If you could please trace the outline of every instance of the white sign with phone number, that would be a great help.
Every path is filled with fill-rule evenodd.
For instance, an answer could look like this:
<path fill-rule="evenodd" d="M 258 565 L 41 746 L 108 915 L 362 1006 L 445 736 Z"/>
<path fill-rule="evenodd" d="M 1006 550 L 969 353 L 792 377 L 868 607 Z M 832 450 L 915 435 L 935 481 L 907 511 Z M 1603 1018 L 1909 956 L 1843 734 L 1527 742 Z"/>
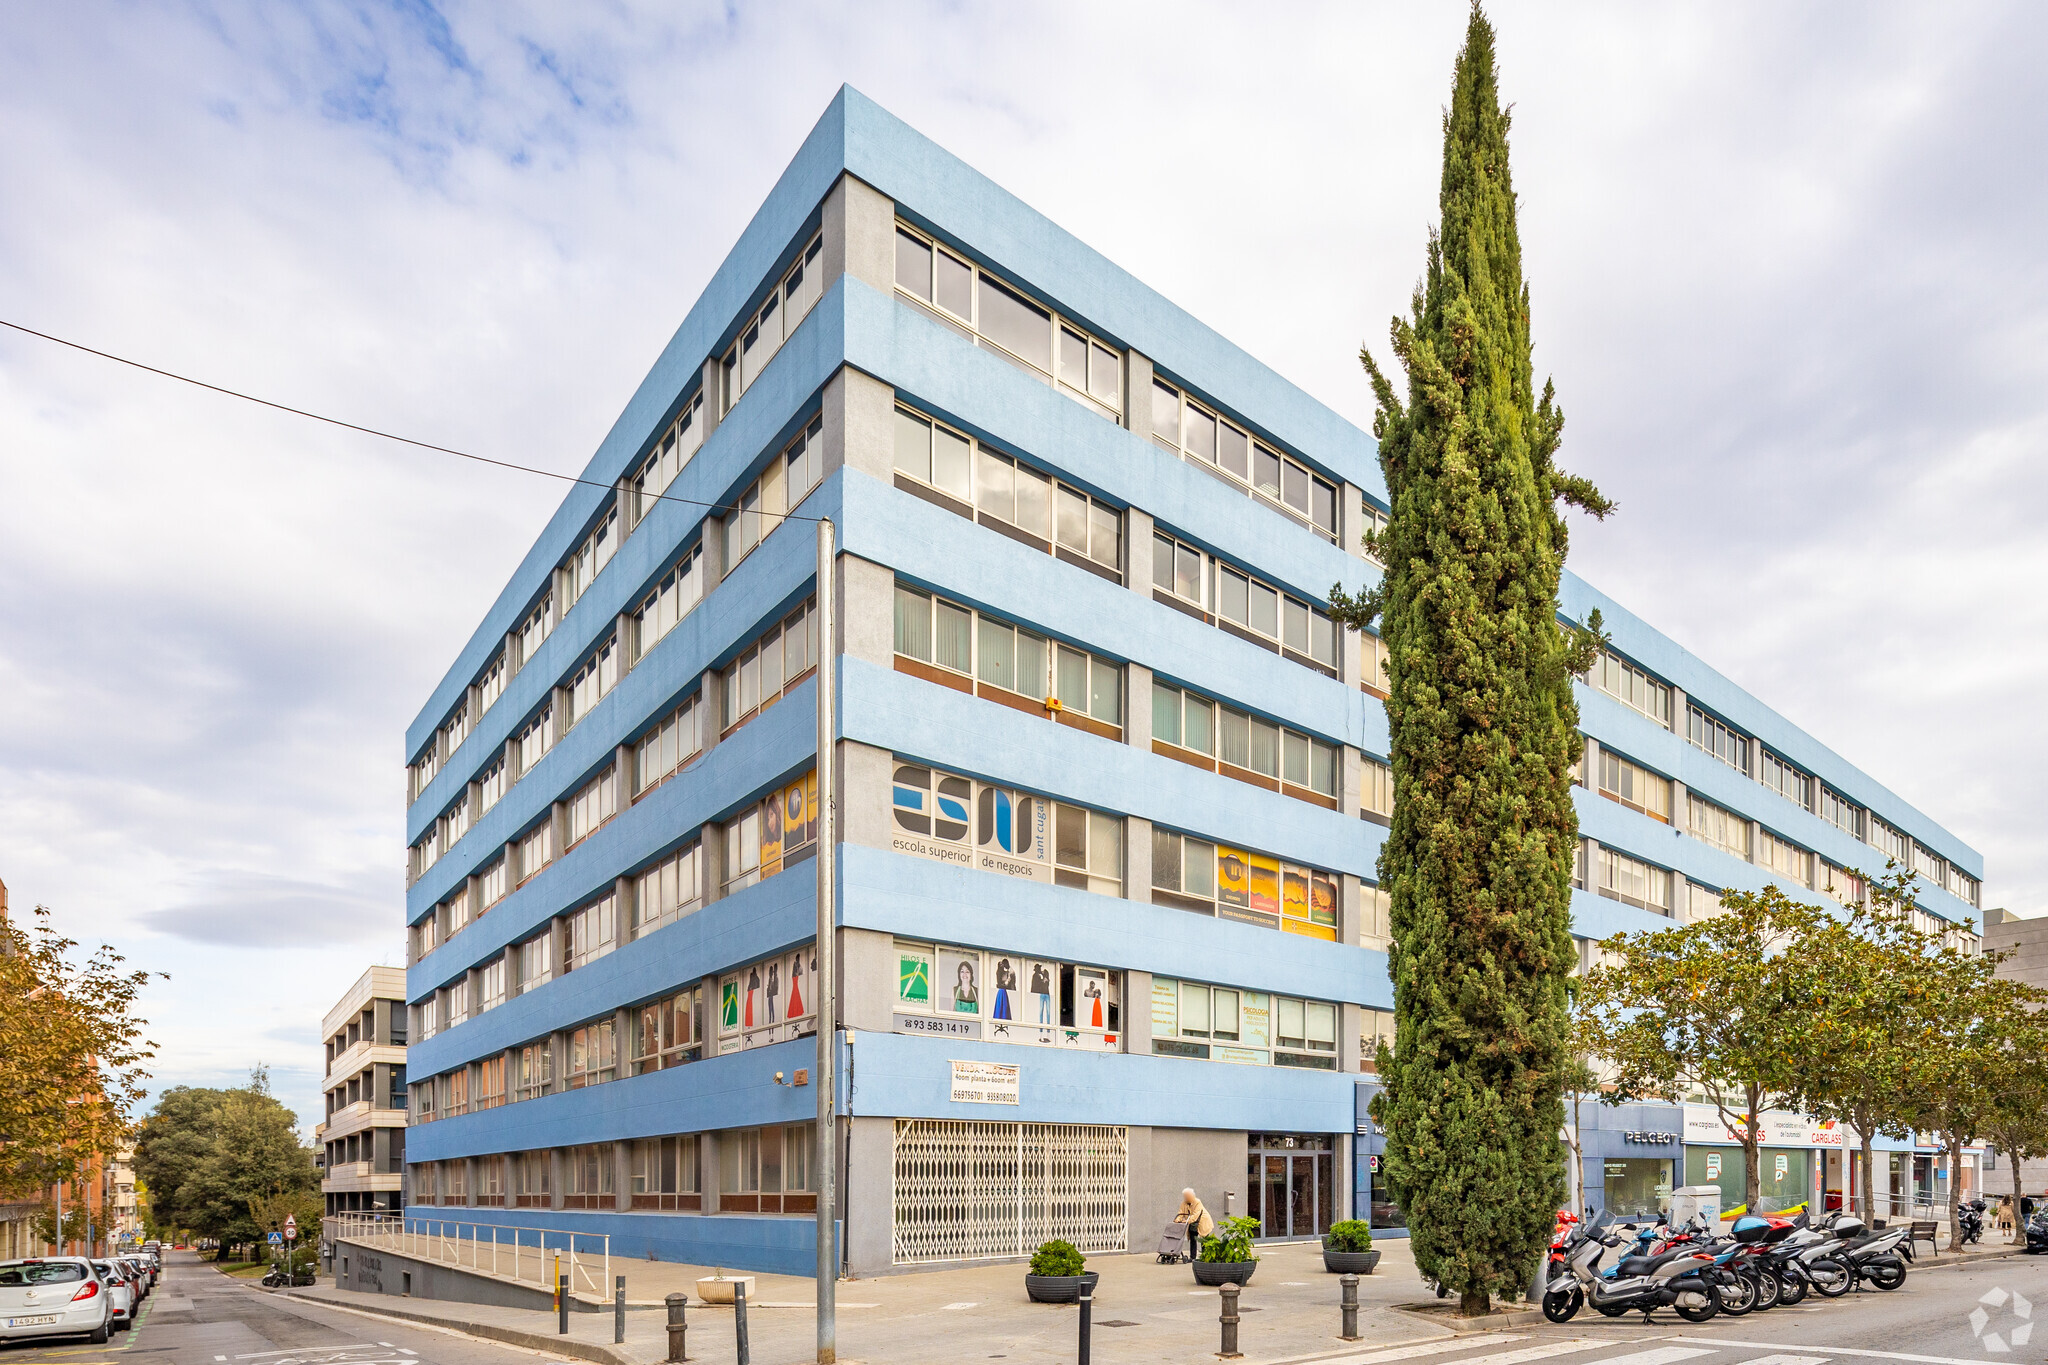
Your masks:
<path fill-rule="evenodd" d="M 981 1061 L 951 1059 L 951 1086 L 950 1099 L 954 1102 L 1017 1105 L 1020 1101 L 1020 1067 Z"/>

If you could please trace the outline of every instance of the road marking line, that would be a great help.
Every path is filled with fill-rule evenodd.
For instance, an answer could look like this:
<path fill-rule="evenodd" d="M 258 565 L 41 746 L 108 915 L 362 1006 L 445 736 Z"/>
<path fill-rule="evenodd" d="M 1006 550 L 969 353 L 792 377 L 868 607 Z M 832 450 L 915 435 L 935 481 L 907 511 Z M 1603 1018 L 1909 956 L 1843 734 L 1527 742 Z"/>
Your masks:
<path fill-rule="evenodd" d="M 1665 1347 L 1602 1360 L 1597 1365 L 1670 1365 L 1674 1362 L 1714 1353 L 1713 1348 Z"/>
<path fill-rule="evenodd" d="M 227 1356 L 218 1354 L 213 1357 L 215 1362 L 224 1362 L 228 1360 Z"/>
<path fill-rule="evenodd" d="M 1380 1365 L 1384 1362 L 1393 1362 L 1527 1339 L 1527 1334 L 1488 1334 L 1483 1338 L 1476 1336 L 1426 1339 L 1398 1347 L 1373 1351 L 1363 1354 L 1321 1359 L 1317 1365 Z M 1574 1349 L 1587 1349 L 1583 1344 Z M 1464 1365 L 1461 1361 L 1451 1365 Z"/>
<path fill-rule="evenodd" d="M 1898 1361 L 1919 1362 L 1923 1365 L 1984 1365 L 1983 1359 L 1975 1359 L 1889 1352 L 1847 1347 L 1800 1345 L 1727 1339 L 1700 1339 L 1673 1337 L 1677 1341 L 1712 1341 L 1715 1346 L 1725 1349 L 1731 1348 L 1757 1347 L 1792 1351 L 1825 1350 L 1832 1356 L 1849 1356 Z M 1600 1365 L 1613 1365 L 1610 1361 Z"/>
<path fill-rule="evenodd" d="M 1515 1365 L 1548 1357 L 1595 1349 L 1601 1344 L 1588 1339 L 1576 1339 L 1560 1342 L 1549 1342 L 1516 1350 L 1467 1358 L 1453 1365 Z"/>
<path fill-rule="evenodd" d="M 1788 1354 L 1778 1354 L 1761 1357 L 1742 1363 L 1742 1365 L 1827 1365 L 1828 1357 Z"/>
<path fill-rule="evenodd" d="M 950 1303 L 942 1306 L 940 1311 L 964 1311 L 978 1307 L 978 1303 L 965 1301 Z"/>
<path fill-rule="evenodd" d="M 380 1341 L 375 1344 L 386 1349 L 398 1349 L 392 1343 Z"/>

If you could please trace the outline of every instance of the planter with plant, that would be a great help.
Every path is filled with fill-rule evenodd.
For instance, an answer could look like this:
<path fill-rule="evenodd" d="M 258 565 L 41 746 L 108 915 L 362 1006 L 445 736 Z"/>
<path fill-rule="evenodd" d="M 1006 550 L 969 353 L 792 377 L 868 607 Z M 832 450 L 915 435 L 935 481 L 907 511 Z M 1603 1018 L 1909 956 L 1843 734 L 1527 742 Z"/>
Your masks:
<path fill-rule="evenodd" d="M 1084 1292 L 1092 1295 L 1099 1277 L 1098 1273 L 1084 1271 L 1085 1257 L 1070 1243 L 1063 1240 L 1049 1240 L 1041 1245 L 1034 1254 L 1025 1280 L 1027 1292 L 1031 1301 L 1043 1303 L 1075 1303 Z"/>
<path fill-rule="evenodd" d="M 1215 1226 L 1215 1234 L 1201 1239 L 1201 1256 L 1192 1266 L 1196 1283 L 1215 1287 L 1225 1283 L 1246 1284 L 1252 1276 L 1259 1258 L 1252 1251 L 1252 1237 L 1260 1228 L 1260 1221 L 1247 1215 L 1220 1219 Z"/>
<path fill-rule="evenodd" d="M 1369 1225 L 1362 1220 L 1351 1219 L 1334 1222 L 1323 1240 L 1323 1260 L 1328 1273 L 1370 1274 L 1379 1262 L 1382 1253 L 1373 1249 Z"/>

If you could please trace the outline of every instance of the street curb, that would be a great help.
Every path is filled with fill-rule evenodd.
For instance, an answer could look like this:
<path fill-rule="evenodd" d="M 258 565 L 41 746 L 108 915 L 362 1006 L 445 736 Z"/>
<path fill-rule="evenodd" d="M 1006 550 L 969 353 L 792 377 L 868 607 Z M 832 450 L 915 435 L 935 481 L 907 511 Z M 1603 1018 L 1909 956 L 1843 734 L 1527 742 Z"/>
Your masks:
<path fill-rule="evenodd" d="M 1446 1330 L 1458 1337 L 1530 1325 L 1544 1320 L 1541 1308 L 1520 1308 L 1497 1310 L 1489 1314 L 1485 1320 L 1476 1322 L 1451 1315 L 1440 1315 L 1434 1312 L 1420 1311 L 1408 1305 L 1385 1305 L 1387 1311 L 1399 1313 L 1406 1319 Z"/>
<path fill-rule="evenodd" d="M 1908 1269 L 1928 1271 L 1963 1267 L 1981 1262 L 2007 1259 L 2027 1254 L 2023 1247 L 2015 1246 L 2001 1251 L 1987 1252 L 1946 1261 L 1937 1260 L 1928 1264 L 1915 1263 Z"/>
<path fill-rule="evenodd" d="M 558 1356 L 572 1357 L 593 1362 L 597 1365 L 646 1365 L 641 1359 L 601 1344 L 582 1342 L 567 1336 L 537 1333 L 491 1324 L 467 1322 L 377 1305 L 342 1303 L 288 1290 L 277 1290 L 272 1292 L 317 1306 L 359 1312 L 437 1327 Z"/>

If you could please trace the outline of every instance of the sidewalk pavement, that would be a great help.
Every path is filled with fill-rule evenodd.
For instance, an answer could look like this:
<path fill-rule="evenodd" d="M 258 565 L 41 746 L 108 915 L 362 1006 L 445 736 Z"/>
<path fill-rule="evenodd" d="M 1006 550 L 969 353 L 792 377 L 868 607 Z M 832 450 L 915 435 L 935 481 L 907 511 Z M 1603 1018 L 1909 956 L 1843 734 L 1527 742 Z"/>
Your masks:
<path fill-rule="evenodd" d="M 1053 1365 L 1077 1359 L 1078 1310 L 1073 1306 L 1031 1304 L 1024 1291 L 1022 1263 L 839 1281 L 838 1349 L 842 1360 L 887 1365 L 950 1365 L 969 1360 L 1003 1360 L 1009 1365 Z M 1451 1336 L 1451 1329 L 1393 1306 L 1431 1298 L 1414 1271 L 1405 1240 L 1385 1239 L 1379 1268 L 1360 1282 L 1359 1342 L 1341 1340 L 1340 1277 L 1324 1272 L 1317 1243 L 1264 1245 L 1256 1276 L 1240 1297 L 1240 1348 L 1248 1365 L 1345 1358 L 1373 1347 Z M 1160 1265 L 1152 1254 L 1093 1255 L 1087 1265 L 1101 1276 L 1093 1302 L 1092 1356 L 1108 1365 L 1177 1365 L 1212 1358 L 1219 1345 L 1220 1296 L 1196 1285 L 1187 1265 Z M 628 1309 L 624 1344 L 613 1345 L 613 1313 L 571 1312 L 567 1337 L 556 1335 L 556 1318 L 544 1312 L 338 1290 L 324 1286 L 284 1292 L 313 1302 L 401 1316 L 600 1365 L 650 1365 L 666 1357 L 666 1314 L 650 1307 Z M 751 1359 L 759 1365 L 790 1365 L 815 1360 L 815 1315 L 811 1281 L 782 1276 L 757 1276 L 758 1303 L 748 1304 Z M 734 1310 L 700 1304 L 690 1283 L 688 1350 L 691 1361 L 736 1362 Z M 614 1271 L 629 1273 L 628 1293 L 691 1268 L 652 1263 L 658 1273 L 635 1276 L 615 1262 Z"/>

